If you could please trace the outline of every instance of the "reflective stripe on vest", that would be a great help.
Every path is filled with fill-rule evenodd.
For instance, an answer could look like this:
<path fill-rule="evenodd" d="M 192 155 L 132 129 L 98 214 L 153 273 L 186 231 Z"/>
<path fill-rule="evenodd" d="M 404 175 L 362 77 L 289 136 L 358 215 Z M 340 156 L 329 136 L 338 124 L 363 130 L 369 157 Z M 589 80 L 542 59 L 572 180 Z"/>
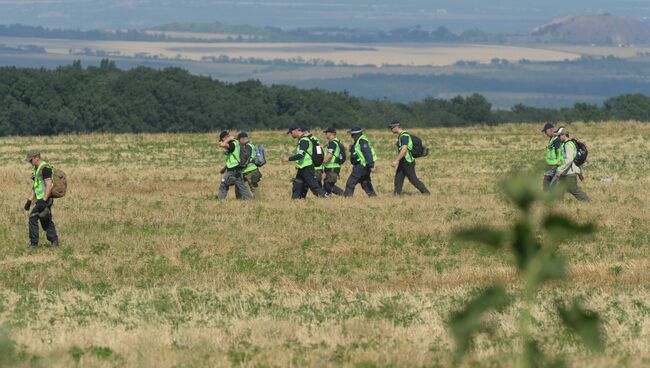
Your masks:
<path fill-rule="evenodd" d="M 339 168 L 342 166 L 338 163 L 338 159 L 341 151 L 340 143 L 338 138 L 335 138 L 331 141 L 336 144 L 336 148 L 332 154 L 332 156 L 329 162 L 325 164 L 325 168 Z"/>
<path fill-rule="evenodd" d="M 546 148 L 546 155 L 545 159 L 547 164 L 552 166 L 553 165 L 558 165 L 561 161 L 562 152 L 557 153 L 555 147 L 554 149 L 554 144 L 557 139 L 560 139 L 556 136 L 550 139 L 548 144 Z M 562 149 L 561 147 L 560 152 Z"/>
<path fill-rule="evenodd" d="M 300 144 L 303 140 L 307 141 L 309 145 L 307 150 L 304 154 L 302 159 L 296 161 L 296 167 L 300 169 L 313 165 L 311 154 L 312 154 L 313 146 L 311 139 L 305 135 L 302 135 L 298 143 L 296 150 L 296 154 L 300 154 Z"/>
<path fill-rule="evenodd" d="M 361 150 L 360 142 L 365 140 L 368 144 L 370 148 L 373 159 L 373 161 L 377 161 L 377 157 L 374 149 L 365 135 L 361 135 L 358 140 L 354 143 L 354 153 L 356 156 L 358 162 L 361 166 L 365 167 L 369 164 L 368 163 L 366 159 Z"/>
<path fill-rule="evenodd" d="M 253 163 L 256 156 L 257 156 L 257 152 L 254 145 L 250 142 L 246 144 L 251 150 L 251 155 L 250 155 L 247 167 L 241 173 L 246 174 L 251 172 L 257 169 L 258 167 Z"/>
<path fill-rule="evenodd" d="M 404 158 L 406 162 L 411 163 L 415 161 L 415 160 L 412 154 L 413 146 L 413 142 L 411 137 L 409 133 L 405 131 L 403 131 L 403 132 L 399 134 L 398 139 L 396 144 L 397 146 L 398 153 L 400 152 L 402 145 L 401 141 L 401 137 L 405 135 L 408 137 L 407 152 L 405 153 Z"/>
<path fill-rule="evenodd" d="M 37 200 L 41 200 L 44 196 L 46 191 L 46 187 L 45 182 L 42 176 L 42 168 L 48 164 L 43 161 L 39 166 L 39 167 L 35 169 L 34 174 L 34 182 L 33 189 Z"/>
<path fill-rule="evenodd" d="M 226 166 L 229 170 L 235 168 L 240 165 L 240 144 L 235 139 L 231 142 L 235 145 L 235 149 L 233 152 L 227 151 L 226 154 Z"/>

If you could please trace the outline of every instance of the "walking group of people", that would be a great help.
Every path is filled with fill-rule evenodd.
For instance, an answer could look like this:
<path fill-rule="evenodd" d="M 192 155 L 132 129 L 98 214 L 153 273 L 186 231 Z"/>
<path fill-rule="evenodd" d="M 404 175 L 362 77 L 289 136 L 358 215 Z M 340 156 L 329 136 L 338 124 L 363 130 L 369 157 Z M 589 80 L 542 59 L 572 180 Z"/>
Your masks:
<path fill-rule="evenodd" d="M 328 140 L 325 150 L 307 127 L 291 126 L 287 132 L 298 141 L 294 155 L 282 158 L 284 162 L 295 162 L 296 172 L 292 187 L 292 198 L 297 199 L 305 198 L 310 190 L 316 197 L 326 197 L 333 195 L 352 196 L 358 183 L 368 196 L 377 196 L 371 179 L 377 159 L 374 147 L 361 127 L 348 130 L 353 142 L 349 149 L 349 160 L 353 168 L 344 189 L 337 186 L 342 166 L 346 159 L 345 149 L 337 136 L 337 129 L 329 128 L 324 131 Z M 221 131 L 219 144 L 225 153 L 225 164 L 221 171 L 222 177 L 217 198 L 226 199 L 230 187 L 235 186 L 236 199 L 249 200 L 260 196 L 259 184 L 262 177 L 259 167 L 264 161 L 258 160 L 260 154 L 246 132 L 241 132 L 236 137 L 225 131 Z M 39 222 L 51 246 L 58 247 L 59 241 L 52 215 L 53 167 L 43 160 L 39 151 L 30 151 L 25 158 L 33 168 L 31 192 L 23 208 L 29 213 L 28 225 L 30 241 L 28 251 L 39 246 Z M 575 162 L 578 152 L 575 142 L 564 127 L 556 129 L 552 123 L 547 123 L 542 131 L 549 138 L 545 158 L 548 166 L 544 176 L 543 189 L 549 190 L 558 184 L 580 201 L 589 201 L 589 197 L 578 185 L 578 179 L 583 180 L 582 168 Z M 413 137 L 402 128 L 400 122 L 395 120 L 388 126 L 396 137 L 396 156 L 391 165 L 396 169 L 394 180 L 394 195 L 401 194 L 404 180 L 408 179 L 422 194 L 429 194 L 429 190 L 416 176 Z"/>
<path fill-rule="evenodd" d="M 361 128 L 353 128 L 348 131 L 353 141 L 349 149 L 349 160 L 353 168 L 344 189 L 336 185 L 340 176 L 341 168 L 347 157 L 345 148 L 339 139 L 335 128 L 329 128 L 324 131 L 328 140 L 325 146 L 321 145 L 320 140 L 314 136 L 308 127 L 291 126 L 286 133 L 298 141 L 294 155 L 283 157 L 283 162 L 295 162 L 296 174 L 292 186 L 292 199 L 304 199 L 310 190 L 316 197 L 328 197 L 332 195 L 351 197 L 359 184 L 368 196 L 376 196 L 372 181 L 372 174 L 375 170 L 377 156 L 374 147 Z M 219 199 L 225 199 L 230 186 L 235 186 L 237 198 L 246 200 L 258 196 L 259 180 L 262 176 L 250 153 L 255 151 L 254 145 L 248 141 L 248 135 L 244 132 L 240 133 L 236 139 L 228 131 L 222 131 L 220 137 L 220 145 L 225 151 L 226 161 L 218 195 Z M 410 134 L 402 129 L 399 121 L 395 120 L 388 125 L 392 132 L 398 136 L 396 143 L 397 156 L 391 165 L 396 168 L 394 194 L 400 195 L 406 178 L 423 194 L 431 194 L 426 186 L 418 179 L 415 169 L 415 158 L 413 154 L 413 140 Z"/>

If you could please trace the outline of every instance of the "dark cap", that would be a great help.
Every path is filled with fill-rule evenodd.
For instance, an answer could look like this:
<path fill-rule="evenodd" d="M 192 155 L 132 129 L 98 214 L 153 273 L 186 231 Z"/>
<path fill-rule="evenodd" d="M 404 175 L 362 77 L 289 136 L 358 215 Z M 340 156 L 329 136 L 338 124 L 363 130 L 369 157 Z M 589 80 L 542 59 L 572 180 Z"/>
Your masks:
<path fill-rule="evenodd" d="M 308 126 L 303 126 L 299 128 L 304 132 L 309 131 L 311 131 L 311 128 Z"/>
<path fill-rule="evenodd" d="M 334 127 L 330 127 L 325 130 L 323 131 L 326 133 L 336 133 L 336 129 Z"/>
<path fill-rule="evenodd" d="M 348 133 L 353 135 L 362 133 L 363 131 L 363 129 L 358 127 L 354 127 L 349 130 L 348 129 Z"/>
<path fill-rule="evenodd" d="M 388 127 L 392 129 L 393 128 L 397 126 L 400 126 L 400 121 L 398 120 L 393 120 L 389 123 Z"/>
<path fill-rule="evenodd" d="M 220 141 L 223 141 L 229 134 L 229 132 L 225 130 L 223 130 L 222 132 L 221 130 L 220 137 Z"/>
<path fill-rule="evenodd" d="M 295 126 L 290 126 L 288 129 L 287 134 L 290 134 L 292 131 L 300 129 L 301 130 L 303 130 L 299 127 L 294 125 Z"/>
<path fill-rule="evenodd" d="M 547 122 L 544 126 L 542 130 L 542 132 L 546 132 L 547 129 L 554 128 L 554 124 L 550 122 Z"/>
<path fill-rule="evenodd" d="M 31 150 L 33 151 L 29 151 L 26 156 L 26 161 L 28 161 L 28 162 L 32 159 L 40 156 L 40 151 L 36 150 Z"/>
<path fill-rule="evenodd" d="M 246 138 L 248 138 L 248 134 L 245 132 L 241 132 L 237 135 L 237 139 Z"/>

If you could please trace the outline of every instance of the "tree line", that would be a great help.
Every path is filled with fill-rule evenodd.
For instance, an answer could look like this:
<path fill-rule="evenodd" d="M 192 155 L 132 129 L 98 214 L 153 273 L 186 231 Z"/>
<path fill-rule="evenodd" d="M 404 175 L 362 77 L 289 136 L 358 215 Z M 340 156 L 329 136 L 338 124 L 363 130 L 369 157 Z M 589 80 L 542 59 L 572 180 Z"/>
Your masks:
<path fill-rule="evenodd" d="M 274 130 L 296 124 L 317 127 L 333 126 L 339 128 L 347 128 L 354 125 L 369 128 L 384 128 L 388 120 L 399 119 L 411 127 L 465 126 L 475 124 L 496 124 L 510 122 L 635 120 L 650 121 L 650 98 L 640 94 L 624 95 L 609 99 L 602 106 L 580 103 L 568 109 L 545 109 L 516 105 L 510 110 L 493 110 L 491 105 L 482 95 L 458 96 L 449 100 L 434 98 L 408 103 L 396 103 L 354 97 L 345 92 L 333 92 L 317 89 L 305 90 L 283 85 L 267 86 L 256 80 L 233 83 L 227 83 L 207 77 L 193 75 L 181 68 L 167 68 L 162 70 L 140 67 L 126 71 L 118 69 L 112 61 L 103 60 L 99 66 L 82 67 L 80 62 L 53 70 L 10 67 L 0 68 L 0 135 L 50 135 L 66 133 L 105 132 L 207 132 L 221 129 Z"/>

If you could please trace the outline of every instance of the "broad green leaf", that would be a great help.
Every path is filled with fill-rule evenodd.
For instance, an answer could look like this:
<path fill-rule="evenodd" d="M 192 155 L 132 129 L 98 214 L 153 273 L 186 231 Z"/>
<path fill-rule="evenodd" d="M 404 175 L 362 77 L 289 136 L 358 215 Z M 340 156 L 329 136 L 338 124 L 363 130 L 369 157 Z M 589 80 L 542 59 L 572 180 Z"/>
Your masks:
<path fill-rule="evenodd" d="M 544 219 L 543 226 L 552 237 L 559 240 L 568 238 L 575 235 L 588 234 L 595 232 L 595 226 L 589 223 L 584 225 L 578 224 L 572 220 L 564 216 L 555 214 L 551 214 Z"/>
<path fill-rule="evenodd" d="M 473 340 L 473 335 L 478 332 L 485 330 L 485 326 L 483 321 L 483 317 L 487 312 L 495 310 L 500 311 L 504 309 L 510 302 L 509 298 L 505 290 L 502 286 L 494 286 L 484 290 L 479 296 L 468 302 L 463 310 L 453 313 L 450 319 L 450 327 L 456 343 L 456 348 L 454 362 L 458 364 L 469 349 Z"/>
<path fill-rule="evenodd" d="M 490 228 L 486 227 L 476 227 L 464 230 L 456 232 L 454 236 L 458 239 L 462 241 L 472 242 L 476 242 L 484 244 L 494 248 L 498 248 L 502 245 L 506 238 L 506 234 L 500 231 L 494 230 Z"/>
<path fill-rule="evenodd" d="M 503 185 L 505 192 L 510 200 L 511 200 L 521 209 L 527 212 L 532 204 L 541 197 L 540 181 L 537 176 L 531 175 L 530 173 L 522 172 L 510 177 L 506 179 Z"/>
<path fill-rule="evenodd" d="M 558 305 L 558 311 L 561 318 L 565 325 L 574 333 L 579 336 L 588 348 L 594 351 L 601 351 L 604 347 L 600 317 L 597 313 L 583 309 L 578 301 L 574 300 L 571 307 L 567 309 L 561 305 Z"/>

